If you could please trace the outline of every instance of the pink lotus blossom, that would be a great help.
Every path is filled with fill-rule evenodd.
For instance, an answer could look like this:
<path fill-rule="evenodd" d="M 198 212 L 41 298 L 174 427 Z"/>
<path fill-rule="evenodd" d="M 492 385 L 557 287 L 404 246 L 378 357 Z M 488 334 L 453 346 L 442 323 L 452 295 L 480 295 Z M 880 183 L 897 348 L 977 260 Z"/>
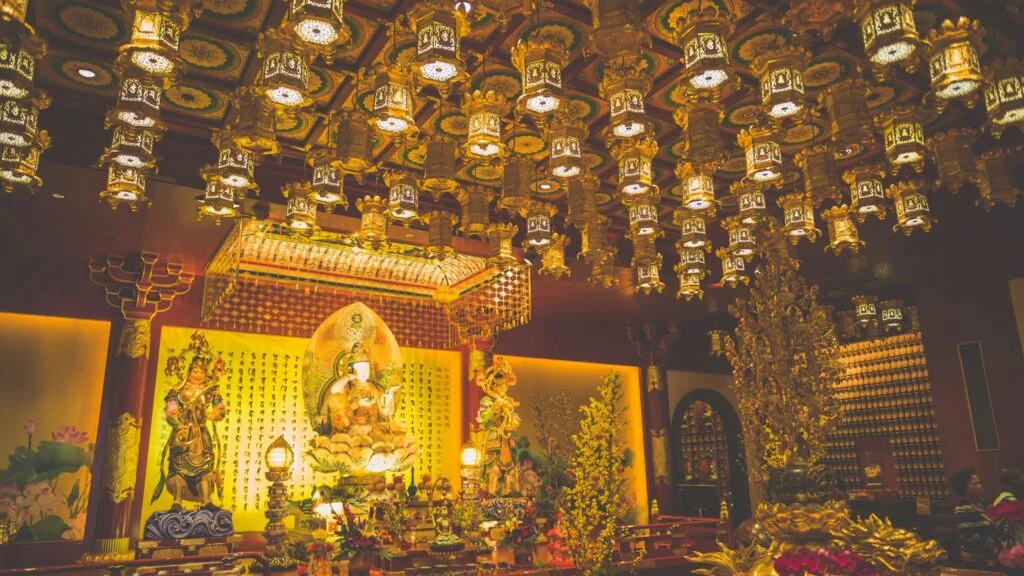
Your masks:
<path fill-rule="evenodd" d="M 37 426 L 36 421 L 32 419 L 28 419 L 24 425 L 25 431 L 30 435 L 35 433 Z"/>
<path fill-rule="evenodd" d="M 52 433 L 53 441 L 79 445 L 88 443 L 88 438 L 86 434 L 75 427 L 68 425 L 64 425 L 56 432 Z"/>

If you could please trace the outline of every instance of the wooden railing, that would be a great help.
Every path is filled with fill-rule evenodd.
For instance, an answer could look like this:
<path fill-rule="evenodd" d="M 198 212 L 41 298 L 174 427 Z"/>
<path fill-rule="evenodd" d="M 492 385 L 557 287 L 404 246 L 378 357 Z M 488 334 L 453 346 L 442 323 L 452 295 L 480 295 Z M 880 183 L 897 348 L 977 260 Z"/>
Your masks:
<path fill-rule="evenodd" d="M 716 541 L 727 539 L 728 535 L 718 519 L 665 516 L 653 517 L 653 522 L 649 524 L 623 526 L 620 531 L 619 548 L 619 556 L 624 560 L 639 558 L 652 559 L 683 556 L 693 551 L 711 551 L 716 549 Z"/>
<path fill-rule="evenodd" d="M 243 560 L 252 560 L 254 565 L 262 567 L 261 573 L 265 576 L 271 576 L 269 563 L 262 554 L 254 552 L 244 552 L 221 556 L 217 555 L 180 558 L 131 560 L 132 561 L 87 563 L 31 568 L 0 569 L 0 576 L 64 574 L 83 574 L 100 573 L 112 576 L 132 576 L 136 574 L 158 574 L 162 576 L 173 576 L 177 574 L 188 574 L 192 576 L 221 572 L 238 567 Z M 180 571 L 172 570 L 180 567 Z"/>

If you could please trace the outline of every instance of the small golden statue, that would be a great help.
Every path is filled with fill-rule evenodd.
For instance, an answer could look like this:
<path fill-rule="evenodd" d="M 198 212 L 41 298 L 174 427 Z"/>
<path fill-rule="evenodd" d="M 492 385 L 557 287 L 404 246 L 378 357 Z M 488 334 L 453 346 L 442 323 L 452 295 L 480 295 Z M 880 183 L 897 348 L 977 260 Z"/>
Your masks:
<path fill-rule="evenodd" d="M 306 455 L 314 469 L 322 472 L 373 473 L 402 471 L 412 465 L 417 455 L 417 443 L 397 417 L 401 388 L 403 363 L 396 339 L 383 320 L 364 304 L 356 302 L 341 309 L 326 320 L 315 332 L 306 351 L 303 367 L 303 387 L 307 414 L 318 435 Z"/>
<path fill-rule="evenodd" d="M 482 471 L 485 476 L 487 489 L 490 494 L 497 496 L 506 496 L 519 491 L 520 475 L 514 435 L 522 422 L 516 411 L 519 404 L 507 394 L 510 387 L 516 385 L 516 377 L 506 359 L 496 357 L 494 364 L 476 377 L 477 383 L 485 394 L 480 403 L 476 419 L 482 436 Z"/>
<path fill-rule="evenodd" d="M 173 497 L 172 511 L 181 511 L 183 499 L 196 502 L 212 512 L 220 509 L 211 502 L 215 489 L 220 497 L 221 485 L 219 470 L 221 454 L 221 444 L 216 432 L 216 422 L 224 418 L 227 408 L 219 393 L 217 380 L 226 373 L 224 360 L 214 356 L 204 335 L 196 331 L 191 337 L 190 345 L 179 354 L 168 359 L 164 374 L 180 383 L 173 386 L 164 398 L 164 418 L 173 427 L 162 453 L 160 478 L 152 498 L 153 502 L 161 495 L 165 486 Z"/>

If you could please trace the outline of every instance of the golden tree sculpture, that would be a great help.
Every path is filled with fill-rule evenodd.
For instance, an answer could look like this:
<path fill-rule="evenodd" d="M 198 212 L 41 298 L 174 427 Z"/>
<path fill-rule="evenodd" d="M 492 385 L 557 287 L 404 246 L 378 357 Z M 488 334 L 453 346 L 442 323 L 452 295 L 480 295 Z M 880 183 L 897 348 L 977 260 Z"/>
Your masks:
<path fill-rule="evenodd" d="M 739 409 L 745 436 L 755 441 L 762 470 L 750 470 L 757 477 L 768 469 L 781 469 L 795 456 L 812 463 L 824 456 L 826 436 L 834 426 L 841 412 L 833 392 L 842 373 L 837 360 L 837 341 L 833 322 L 829 313 L 817 303 L 818 286 L 808 286 L 797 271 L 799 264 L 782 234 L 771 225 L 764 232 L 761 264 L 757 268 L 749 296 L 737 299 L 728 309 L 738 322 L 734 334 L 725 338 L 725 353 L 732 365 L 733 375 L 732 388 L 739 400 Z"/>
<path fill-rule="evenodd" d="M 624 407 L 622 377 L 612 371 L 604 379 L 598 390 L 599 396 L 580 408 L 581 414 L 580 431 L 573 435 L 574 450 L 570 460 L 569 468 L 575 481 L 563 494 L 561 501 L 562 525 L 567 548 L 581 576 L 597 576 L 611 573 L 613 555 L 619 524 L 626 511 L 623 470 L 627 457 L 625 448 L 619 438 L 623 421 Z"/>

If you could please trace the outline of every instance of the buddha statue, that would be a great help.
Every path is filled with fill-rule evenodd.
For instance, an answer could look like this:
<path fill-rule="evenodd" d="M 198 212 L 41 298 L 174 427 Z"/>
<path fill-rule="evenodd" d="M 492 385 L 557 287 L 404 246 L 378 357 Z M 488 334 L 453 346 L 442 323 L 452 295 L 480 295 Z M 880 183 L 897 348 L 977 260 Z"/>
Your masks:
<path fill-rule="evenodd" d="M 400 400 L 402 370 L 401 357 L 394 336 L 380 318 L 362 303 L 354 303 L 335 313 L 316 331 L 307 350 L 303 370 L 303 388 L 305 393 L 307 413 L 318 435 L 307 453 L 317 471 L 347 473 L 397 471 L 410 467 L 417 453 L 416 442 L 396 416 Z"/>

